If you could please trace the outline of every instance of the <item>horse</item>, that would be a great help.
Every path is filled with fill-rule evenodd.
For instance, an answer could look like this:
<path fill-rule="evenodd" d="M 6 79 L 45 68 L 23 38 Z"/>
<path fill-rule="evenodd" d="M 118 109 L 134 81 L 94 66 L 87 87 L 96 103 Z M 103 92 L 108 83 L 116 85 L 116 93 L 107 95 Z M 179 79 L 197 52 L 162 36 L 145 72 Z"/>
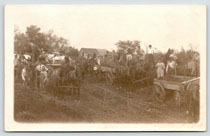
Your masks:
<path fill-rule="evenodd" d="M 198 122 L 199 120 L 199 116 L 200 112 L 199 114 L 200 104 L 200 87 L 198 83 L 190 83 L 187 88 L 187 113 L 189 117 L 191 122 Z"/>

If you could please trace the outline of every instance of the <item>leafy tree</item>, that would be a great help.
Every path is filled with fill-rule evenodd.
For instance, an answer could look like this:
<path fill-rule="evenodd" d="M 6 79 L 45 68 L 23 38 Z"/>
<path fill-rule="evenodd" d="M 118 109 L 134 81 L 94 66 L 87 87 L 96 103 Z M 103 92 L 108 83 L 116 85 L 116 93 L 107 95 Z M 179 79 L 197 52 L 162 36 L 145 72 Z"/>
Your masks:
<path fill-rule="evenodd" d="M 27 27 L 26 31 L 26 35 L 30 42 L 38 46 L 39 49 L 44 49 L 46 52 L 48 49 L 48 47 L 46 45 L 46 38 L 45 34 L 40 32 L 41 29 L 39 27 L 32 25 L 29 27 Z"/>
<path fill-rule="evenodd" d="M 118 52 L 123 53 L 128 53 L 132 54 L 137 50 L 135 49 L 140 48 L 140 41 L 134 40 L 136 41 L 132 41 L 128 40 L 126 41 L 118 41 L 115 45 L 117 46 Z"/>
<path fill-rule="evenodd" d="M 14 47 L 15 53 L 31 53 L 31 50 L 29 45 L 29 41 L 25 34 L 23 33 L 17 32 L 15 33 L 14 42 Z"/>
<path fill-rule="evenodd" d="M 43 48 L 44 51 L 48 53 L 57 52 L 73 57 L 77 57 L 79 53 L 78 50 L 70 46 L 69 41 L 66 39 L 62 37 L 58 37 L 58 36 L 54 34 L 52 30 L 48 31 L 47 33 L 41 32 L 41 29 L 37 26 L 32 25 L 28 27 L 27 27 L 25 33 L 20 32 L 18 28 L 16 27 L 14 32 L 15 34 L 14 41 L 14 45 L 15 53 L 16 53 L 32 54 L 32 56 L 35 57 L 35 61 L 40 54 L 40 52 Z"/>

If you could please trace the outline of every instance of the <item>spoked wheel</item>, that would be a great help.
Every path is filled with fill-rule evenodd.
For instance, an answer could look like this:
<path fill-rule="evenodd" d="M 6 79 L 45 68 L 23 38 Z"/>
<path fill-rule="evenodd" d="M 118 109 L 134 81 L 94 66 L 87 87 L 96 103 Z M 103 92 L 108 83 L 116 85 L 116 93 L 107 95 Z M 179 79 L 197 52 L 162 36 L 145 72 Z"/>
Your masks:
<path fill-rule="evenodd" d="M 158 100 L 160 102 L 164 102 L 164 101 L 166 97 L 166 92 L 164 88 L 159 84 L 156 84 L 155 82 L 154 87 L 154 95 L 157 101 Z"/>

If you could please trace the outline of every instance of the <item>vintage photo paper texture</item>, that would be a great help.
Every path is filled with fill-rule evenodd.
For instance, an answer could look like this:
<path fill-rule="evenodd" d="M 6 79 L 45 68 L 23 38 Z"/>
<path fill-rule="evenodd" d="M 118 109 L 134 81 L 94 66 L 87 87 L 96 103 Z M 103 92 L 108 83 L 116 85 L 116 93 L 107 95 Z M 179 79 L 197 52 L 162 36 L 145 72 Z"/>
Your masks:
<path fill-rule="evenodd" d="M 5 98 L 5 108 L 4 119 L 5 131 L 206 131 L 206 5 L 200 5 L 5 5 L 5 12 Z"/>

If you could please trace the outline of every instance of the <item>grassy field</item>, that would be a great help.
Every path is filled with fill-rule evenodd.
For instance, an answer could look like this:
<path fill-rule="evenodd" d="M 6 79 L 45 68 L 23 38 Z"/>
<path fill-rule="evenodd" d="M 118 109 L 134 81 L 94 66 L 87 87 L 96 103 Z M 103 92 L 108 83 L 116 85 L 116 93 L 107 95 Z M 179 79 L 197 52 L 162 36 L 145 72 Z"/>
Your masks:
<path fill-rule="evenodd" d="M 75 122 L 79 123 L 83 122 L 88 123 L 94 123 L 98 122 L 109 123 L 166 123 L 174 123 L 189 122 L 186 114 L 186 109 L 183 104 L 179 109 L 175 104 L 173 93 L 168 93 L 166 101 L 162 103 L 156 101 L 152 91 L 153 87 L 147 87 L 140 89 L 136 89 L 133 93 L 129 94 L 127 89 L 116 89 L 114 86 L 108 85 L 102 82 L 94 82 L 88 79 L 86 79 L 81 88 L 80 98 L 78 99 L 68 95 L 62 97 L 58 97 L 53 95 L 49 92 L 44 93 L 39 90 L 23 89 L 20 84 L 16 84 L 15 91 L 15 112 L 14 117 L 16 121 L 21 122 Z"/>

